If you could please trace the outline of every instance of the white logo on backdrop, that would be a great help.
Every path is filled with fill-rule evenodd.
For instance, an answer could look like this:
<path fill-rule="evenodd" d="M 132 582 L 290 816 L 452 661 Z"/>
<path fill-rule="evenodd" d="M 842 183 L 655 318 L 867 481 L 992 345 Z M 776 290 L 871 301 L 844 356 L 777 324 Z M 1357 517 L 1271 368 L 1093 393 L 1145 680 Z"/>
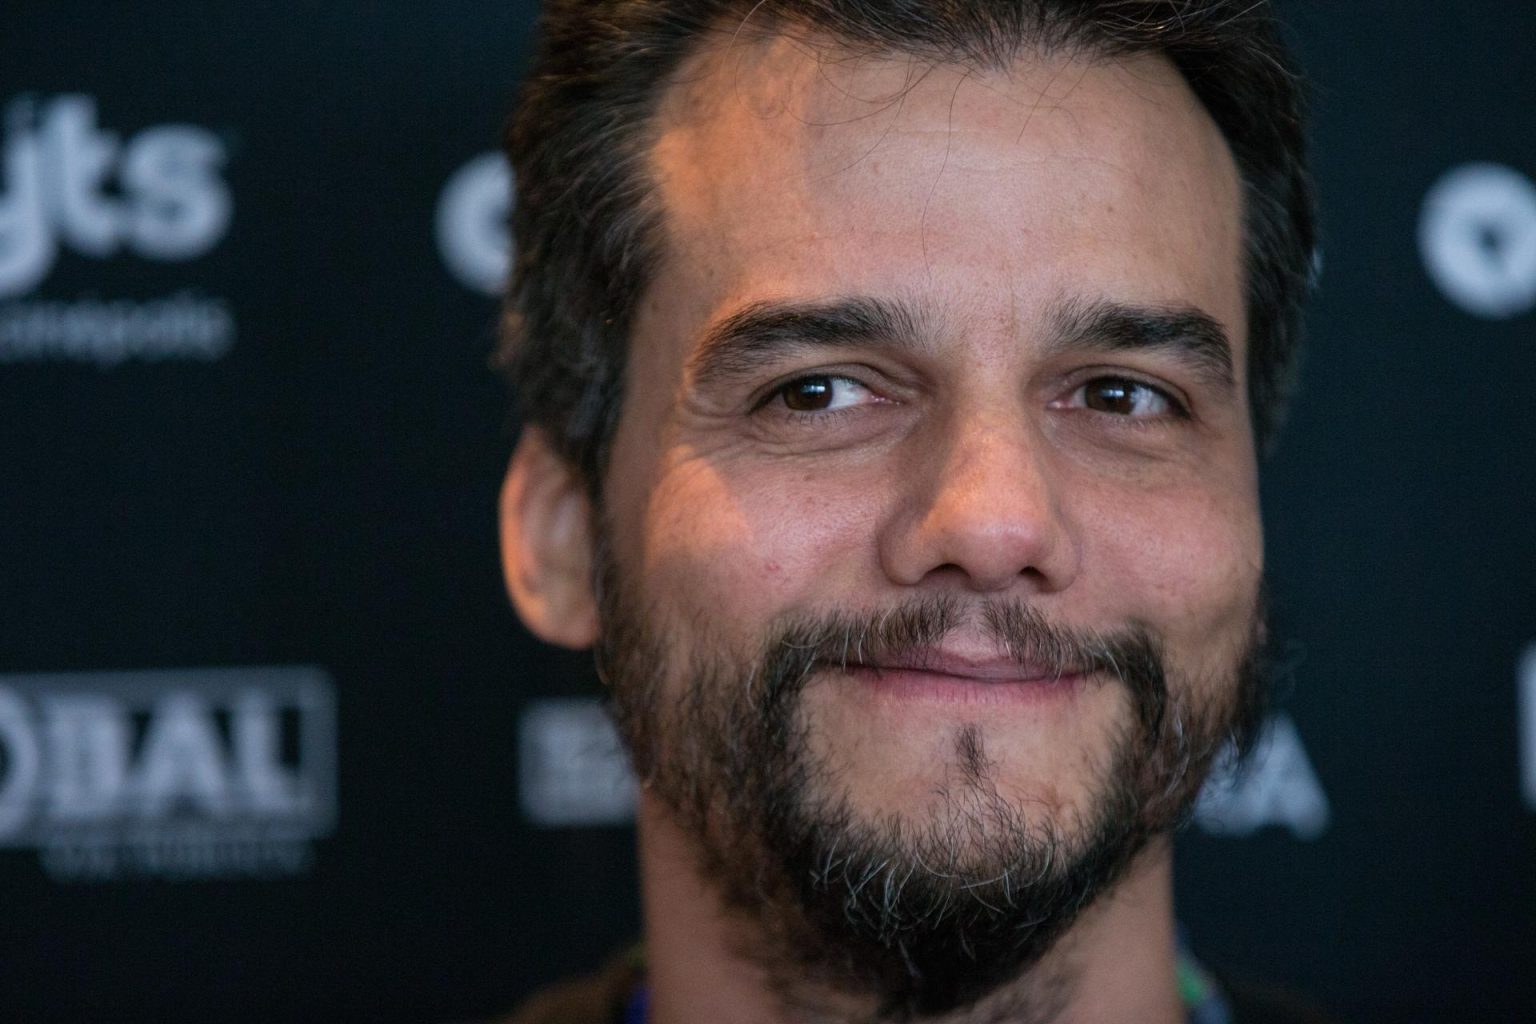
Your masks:
<path fill-rule="evenodd" d="M 454 277 L 465 287 L 490 295 L 502 294 L 511 263 L 511 247 L 508 223 L 512 201 L 512 174 L 504 158 L 499 153 L 486 153 L 473 159 L 457 170 L 448 180 L 439 199 L 436 216 L 436 237 L 443 260 Z"/>
<path fill-rule="evenodd" d="M 42 105 L 31 97 L 16 98 L 6 108 L 0 199 L 0 298 L 21 297 L 45 282 L 63 249 L 87 258 L 104 259 L 126 252 L 151 261 L 188 261 L 207 253 L 225 237 L 232 216 L 233 200 L 219 173 L 227 157 L 223 143 L 211 131 L 192 125 L 170 124 L 147 127 L 125 142 L 97 126 L 96 102 L 90 96 L 69 94 Z M 59 358 L 113 365 L 131 357 L 217 359 L 233 342 L 234 322 L 224 302 L 183 291 L 151 301 L 89 299 L 0 305 L 0 362 Z"/>
<path fill-rule="evenodd" d="M 59 880 L 103 880 L 127 876 L 176 878 L 269 877 L 301 873 L 313 859 L 309 841 L 331 832 L 335 816 L 335 738 L 333 686 L 326 672 L 309 666 L 20 675 L 0 676 L 0 848 L 36 848 L 49 875 Z"/>
<path fill-rule="evenodd" d="M 636 786 L 622 744 L 600 702 L 587 698 L 559 698 L 532 702 L 520 718 L 520 796 L 524 816 L 533 824 L 547 827 L 625 824 L 633 818 Z M 1285 713 L 1271 717 L 1250 762 L 1239 773 L 1226 768 L 1213 775 L 1202 791 L 1195 811 L 1196 824 L 1209 833 L 1222 836 L 1246 836 L 1266 826 L 1283 827 L 1304 841 L 1319 838 L 1330 824 L 1330 807 L 1293 722 Z M 1536 673 L 1536 651 L 1534 647 L 1530 670 Z"/>
<path fill-rule="evenodd" d="M 1469 163 L 1446 173 L 1428 192 L 1419 223 L 1419 246 L 1430 276 L 1446 296 L 1470 314 L 1489 319 L 1507 319 L 1536 308 L 1536 183 L 1512 168 L 1490 163 Z"/>
<path fill-rule="evenodd" d="M 520 771 L 519 788 L 523 814 L 532 823 L 544 827 L 627 824 L 634 817 L 635 785 L 626 754 L 611 722 L 599 701 L 583 698 L 544 699 L 530 704 L 521 715 L 519 734 Z"/>
<path fill-rule="evenodd" d="M 1270 718 L 1248 764 L 1236 772 L 1228 766 L 1217 770 L 1204 786 L 1195 809 L 1195 823 L 1208 834 L 1224 836 L 1247 836 L 1268 825 L 1286 828 L 1301 840 L 1317 840 L 1327 829 L 1331 819 L 1330 807 L 1292 719 L 1282 712 Z"/>
<path fill-rule="evenodd" d="M 1518 693 L 1517 698 L 1524 799 L 1531 810 L 1536 810 L 1536 644 L 1532 644 L 1524 653 L 1519 669 Z"/>

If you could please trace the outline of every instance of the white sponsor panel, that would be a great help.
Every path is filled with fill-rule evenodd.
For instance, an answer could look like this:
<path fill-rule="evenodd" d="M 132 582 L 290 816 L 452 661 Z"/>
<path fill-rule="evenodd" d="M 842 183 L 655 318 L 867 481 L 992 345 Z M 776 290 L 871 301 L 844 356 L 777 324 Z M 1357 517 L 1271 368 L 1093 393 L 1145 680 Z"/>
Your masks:
<path fill-rule="evenodd" d="M 1467 163 L 1448 171 L 1427 193 L 1419 225 L 1420 250 L 1429 275 L 1448 298 L 1470 314 L 1487 319 L 1508 319 L 1536 308 L 1536 182 L 1510 167 L 1489 163 Z"/>
<path fill-rule="evenodd" d="M 14 97 L 6 106 L 4 143 L 0 150 L 0 299 L 22 299 L 45 282 L 63 251 L 94 260 L 126 255 L 155 262 L 184 262 L 206 255 L 226 237 L 233 212 L 233 199 L 220 173 L 228 156 L 221 138 L 204 128 L 185 124 L 150 125 L 126 140 L 98 126 L 96 101 L 89 95 L 69 94 L 45 100 L 29 96 Z M 90 296 L 76 300 L 16 301 L 0 305 L 0 362 L 69 360 L 109 367 L 130 359 L 218 359 L 230 349 L 235 337 L 234 320 L 223 300 L 198 297 L 183 289 L 169 296 L 147 300 Z"/>
<path fill-rule="evenodd" d="M 519 731 L 520 770 L 519 787 L 523 815 L 533 824 L 546 827 L 616 825 L 629 823 L 634 817 L 636 788 L 626 753 L 607 713 L 596 699 L 560 698 L 534 701 L 522 713 Z"/>
<path fill-rule="evenodd" d="M 511 243 L 508 222 L 513 201 L 511 171 L 502 154 L 492 152 L 480 155 L 459 168 L 447 181 L 438 202 L 435 225 L 438 246 L 445 264 L 454 277 L 465 287 L 492 296 L 503 293 L 511 262 Z"/>
<path fill-rule="evenodd" d="M 1301 840 L 1315 840 L 1323 835 L 1331 822 L 1330 805 L 1290 716 L 1280 712 L 1269 719 L 1248 763 L 1234 769 L 1228 756 L 1206 783 L 1195 806 L 1195 822 L 1204 832 L 1219 836 L 1248 836 L 1267 826 L 1284 828 Z"/>
<path fill-rule="evenodd" d="M 178 878 L 272 877 L 300 873 L 312 861 L 311 841 L 330 833 L 335 821 L 335 690 L 327 673 L 315 667 L 252 667 L 150 671 L 0 675 L 0 848 L 38 849 L 45 869 L 56 879 L 103 880 L 127 876 Z"/>
<path fill-rule="evenodd" d="M 1517 703 L 1522 787 L 1525 802 L 1530 809 L 1536 810 L 1536 644 L 1531 644 L 1524 653 L 1519 668 Z"/>

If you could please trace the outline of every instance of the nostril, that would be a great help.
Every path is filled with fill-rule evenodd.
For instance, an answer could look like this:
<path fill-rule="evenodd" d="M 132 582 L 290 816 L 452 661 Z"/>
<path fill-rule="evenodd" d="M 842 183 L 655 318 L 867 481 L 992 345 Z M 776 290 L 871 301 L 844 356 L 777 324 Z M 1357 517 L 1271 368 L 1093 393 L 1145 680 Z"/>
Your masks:
<path fill-rule="evenodd" d="M 1047 589 L 1048 577 L 1035 565 L 1025 565 L 1013 571 L 1000 571 L 989 573 L 975 565 L 969 568 L 960 563 L 948 562 L 930 568 L 923 580 L 929 583 L 942 583 L 973 591 L 996 591 L 1010 588 L 1023 579 L 1037 589 Z"/>

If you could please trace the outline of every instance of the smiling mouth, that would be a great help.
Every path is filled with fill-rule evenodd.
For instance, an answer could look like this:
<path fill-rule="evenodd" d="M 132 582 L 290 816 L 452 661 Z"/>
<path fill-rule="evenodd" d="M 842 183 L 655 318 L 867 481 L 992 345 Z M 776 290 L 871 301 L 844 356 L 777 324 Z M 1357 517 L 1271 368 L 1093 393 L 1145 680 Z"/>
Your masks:
<path fill-rule="evenodd" d="M 1001 700 L 1034 700 L 1073 692 L 1090 676 L 1090 669 L 1074 665 L 1057 666 L 1005 657 L 972 658 L 950 652 L 927 649 L 865 660 L 850 659 L 845 663 L 823 662 L 825 668 L 862 682 L 879 697 L 949 703 L 989 703 Z"/>

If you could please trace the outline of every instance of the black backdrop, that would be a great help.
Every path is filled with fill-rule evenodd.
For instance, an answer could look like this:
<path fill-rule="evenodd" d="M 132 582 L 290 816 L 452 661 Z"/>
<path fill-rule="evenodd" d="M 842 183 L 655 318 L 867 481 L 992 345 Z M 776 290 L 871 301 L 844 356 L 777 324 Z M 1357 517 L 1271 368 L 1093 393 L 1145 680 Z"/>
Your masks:
<path fill-rule="evenodd" d="M 0 1020 L 453 1021 L 504 1011 L 537 984 L 596 963 L 637 929 L 625 782 L 590 702 L 596 688 L 584 659 L 541 648 L 521 632 L 501 596 L 493 499 L 515 429 L 486 360 L 493 333 L 501 168 L 488 153 L 526 57 L 533 3 L 226 5 L 167 0 L 156 6 L 10 2 L 0 14 L 4 171 L 0 221 Z M 1316 86 L 1315 146 L 1327 244 L 1303 389 L 1264 481 L 1273 599 L 1290 666 L 1268 756 L 1247 778 L 1213 791 L 1180 846 L 1179 912 L 1190 943 L 1213 966 L 1300 986 L 1358 1022 L 1536 1019 L 1536 653 L 1536 431 L 1530 409 L 1536 390 L 1536 7 L 1527 4 L 1296 0 L 1281 6 Z"/>

